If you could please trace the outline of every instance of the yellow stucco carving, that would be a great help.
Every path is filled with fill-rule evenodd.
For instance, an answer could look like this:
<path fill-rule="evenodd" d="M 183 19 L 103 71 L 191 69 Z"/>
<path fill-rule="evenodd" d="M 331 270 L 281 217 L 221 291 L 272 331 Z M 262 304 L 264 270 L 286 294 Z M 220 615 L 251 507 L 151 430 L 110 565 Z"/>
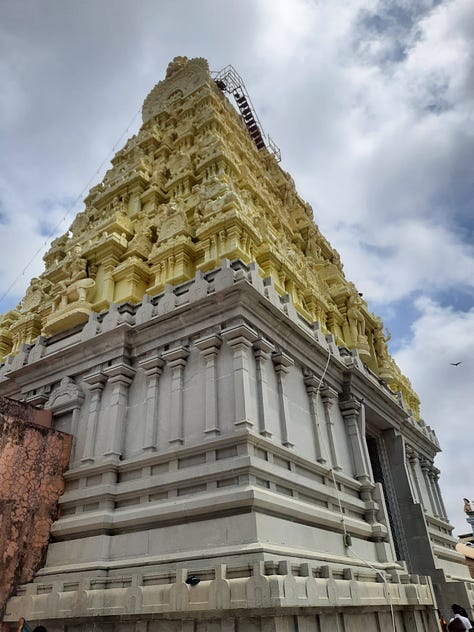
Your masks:
<path fill-rule="evenodd" d="M 357 349 L 366 365 L 395 391 L 399 391 L 417 416 L 419 399 L 388 353 L 382 322 L 370 312 L 354 285 L 346 280 L 340 258 L 314 224 L 311 207 L 298 196 L 293 181 L 266 149 L 258 151 L 238 113 L 212 80 L 206 60 L 178 57 L 170 63 L 165 80 L 156 85 L 143 103 L 143 127 L 116 154 L 102 182 L 92 188 L 86 198 L 84 211 L 77 214 L 67 234 L 54 240 L 44 258 L 45 270 L 38 280 L 33 278 L 21 304 L 0 319 L 0 357 L 16 353 L 23 342 L 30 343 L 40 334 L 51 335 L 85 322 L 90 312 L 106 309 L 111 302 L 139 302 L 145 293 L 152 295 L 166 287 L 193 278 L 197 270 L 207 271 L 217 266 L 223 257 L 258 263 L 262 277 L 271 277 L 279 294 L 290 294 L 295 308 L 310 321 L 319 321 L 324 332 L 333 334 L 337 344 Z"/>

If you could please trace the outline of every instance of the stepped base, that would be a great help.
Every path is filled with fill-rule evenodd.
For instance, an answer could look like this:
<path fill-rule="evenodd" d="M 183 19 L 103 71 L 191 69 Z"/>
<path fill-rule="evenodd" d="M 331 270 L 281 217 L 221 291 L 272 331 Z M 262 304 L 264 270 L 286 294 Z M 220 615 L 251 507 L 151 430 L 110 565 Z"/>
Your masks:
<path fill-rule="evenodd" d="M 193 585 L 185 583 L 191 574 L 182 567 L 170 575 L 144 574 L 130 576 L 69 578 L 67 582 L 55 581 L 50 585 L 35 583 L 21 588 L 23 594 L 9 600 L 5 621 L 14 623 L 23 615 L 30 623 L 45 625 L 49 632 L 93 630 L 97 632 L 189 632 L 193 631 L 206 632 L 310 631 L 331 632 L 342 630 L 373 632 L 392 629 L 392 613 L 398 628 L 421 632 L 434 632 L 438 630 L 431 582 L 423 577 L 393 574 L 385 584 L 371 568 L 356 571 L 349 568 L 336 575 L 326 566 L 314 568 L 307 564 L 296 566 L 282 560 L 277 564 L 257 562 L 251 567 L 229 567 L 222 565 L 192 573 L 200 581 Z"/>

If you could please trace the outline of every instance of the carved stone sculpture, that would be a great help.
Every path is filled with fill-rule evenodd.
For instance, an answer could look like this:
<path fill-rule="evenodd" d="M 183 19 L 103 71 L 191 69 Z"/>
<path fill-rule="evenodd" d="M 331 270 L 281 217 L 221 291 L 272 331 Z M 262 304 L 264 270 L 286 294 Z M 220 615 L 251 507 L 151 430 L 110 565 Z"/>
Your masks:
<path fill-rule="evenodd" d="M 346 304 L 347 312 L 347 316 L 351 338 L 354 345 L 365 341 L 365 320 L 360 308 L 362 303 L 362 302 L 355 292 L 348 297 Z"/>

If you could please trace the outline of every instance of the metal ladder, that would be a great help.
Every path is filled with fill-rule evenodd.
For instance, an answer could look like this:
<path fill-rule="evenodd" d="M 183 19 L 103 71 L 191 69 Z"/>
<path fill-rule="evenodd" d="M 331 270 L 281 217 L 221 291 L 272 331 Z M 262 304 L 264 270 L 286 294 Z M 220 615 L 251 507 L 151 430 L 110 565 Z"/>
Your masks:
<path fill-rule="evenodd" d="M 280 150 L 268 135 L 264 134 L 263 129 L 257 115 L 243 81 L 232 65 L 227 65 L 224 69 L 210 73 L 219 89 L 233 95 L 248 131 L 258 150 L 265 148 L 274 155 L 277 161 L 281 161 L 281 154 Z"/>

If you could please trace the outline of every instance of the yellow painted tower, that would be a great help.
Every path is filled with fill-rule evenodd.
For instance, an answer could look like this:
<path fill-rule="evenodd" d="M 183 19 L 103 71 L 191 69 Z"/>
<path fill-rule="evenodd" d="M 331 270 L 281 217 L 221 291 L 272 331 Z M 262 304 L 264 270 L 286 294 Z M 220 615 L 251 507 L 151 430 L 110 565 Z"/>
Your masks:
<path fill-rule="evenodd" d="M 112 165 L 101 183 L 91 189 L 85 200 L 85 209 L 76 216 L 68 232 L 54 240 L 44 258 L 45 270 L 39 278 L 34 278 L 17 308 L 0 317 L 0 359 L 17 354 L 23 343 L 31 343 L 40 335 L 48 337 L 84 324 L 91 313 L 106 310 L 111 303 L 140 302 L 145 294 L 154 295 L 166 288 L 194 278 L 197 270 L 205 272 L 217 267 L 223 257 L 257 263 L 261 277 L 271 279 L 278 294 L 287 296 L 301 316 L 310 322 L 318 321 L 324 334 L 332 334 L 337 345 L 357 350 L 363 362 L 395 392 L 399 392 L 416 417 L 419 413 L 419 399 L 389 354 L 382 321 L 371 312 L 354 285 L 345 278 L 338 252 L 329 244 L 314 222 L 311 207 L 298 196 L 293 180 L 280 166 L 260 135 L 258 126 L 251 128 L 248 118 L 239 114 L 226 97 L 223 82 L 211 77 L 206 60 L 177 57 L 169 66 L 165 80 L 155 85 L 143 105 L 143 126 L 112 159 Z"/>

